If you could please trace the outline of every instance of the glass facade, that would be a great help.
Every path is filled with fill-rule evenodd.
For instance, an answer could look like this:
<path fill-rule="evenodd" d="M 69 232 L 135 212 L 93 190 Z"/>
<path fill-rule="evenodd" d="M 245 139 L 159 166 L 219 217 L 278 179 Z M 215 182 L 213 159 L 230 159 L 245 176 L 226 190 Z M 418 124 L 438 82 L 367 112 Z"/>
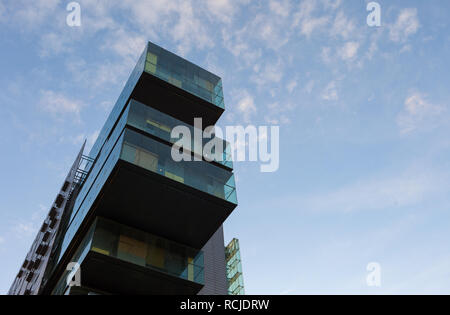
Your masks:
<path fill-rule="evenodd" d="M 173 144 L 180 139 L 171 138 L 171 132 L 174 127 L 181 126 L 187 127 L 190 131 L 192 138 L 191 148 L 197 156 L 202 157 L 203 153 L 202 151 L 204 147 L 211 139 L 202 138 L 200 143 L 196 143 L 197 139 L 194 139 L 194 127 L 155 109 L 132 99 L 129 104 L 128 117 L 127 124 L 136 128 L 144 131 L 168 142 Z M 225 140 L 214 138 L 223 144 L 221 159 L 215 159 L 215 161 L 231 169 L 233 168 L 230 145 Z M 198 133 L 203 131 L 197 129 Z"/>
<path fill-rule="evenodd" d="M 141 55 L 133 71 L 123 89 L 111 112 L 102 128 L 98 137 L 91 150 L 90 151 L 89 156 L 95 159 L 100 153 L 103 147 L 106 143 L 116 123 L 119 119 L 122 113 L 125 108 L 132 93 L 144 70 L 144 65 L 145 67 L 147 48 Z"/>
<path fill-rule="evenodd" d="M 150 234 L 103 218 L 97 218 L 71 261 L 76 262 L 82 266 L 84 260 L 90 251 L 103 255 L 115 258 L 173 276 L 200 284 L 204 284 L 204 261 L 203 252 Z M 58 285 L 53 293 L 58 294 L 64 294 L 67 288 L 66 281 L 69 271 L 66 271 L 61 278 Z"/>
<path fill-rule="evenodd" d="M 203 252 L 144 232 L 105 219 L 99 218 L 96 225 L 91 247 L 91 251 L 155 270 L 167 274 L 183 279 L 195 282 L 200 284 L 204 284 L 204 265 Z"/>
<path fill-rule="evenodd" d="M 228 284 L 228 295 L 243 295 L 245 294 L 243 278 L 241 258 L 240 254 L 239 241 L 236 239 L 234 239 L 225 247 L 226 265 Z"/>
<path fill-rule="evenodd" d="M 178 123 L 193 130 L 194 128 L 139 102 L 131 100 L 118 118 L 117 124 L 112 124 L 110 133 L 106 135 L 106 139 L 76 200 L 70 218 L 69 226 L 63 240 L 62 248 L 59 259 L 61 258 L 93 204 L 102 188 L 119 159 L 129 162 L 199 190 L 233 203 L 237 204 L 236 188 L 234 174 L 230 171 L 205 161 L 192 162 L 188 161 L 175 162 L 172 158 L 170 146 L 134 131 L 126 128 L 127 124 L 169 142 L 179 140 L 170 138 L 169 130 Z M 232 166 L 229 155 L 229 149 L 224 151 L 225 159 L 222 163 L 227 166 Z M 229 148 L 226 142 L 224 147 Z"/>
<path fill-rule="evenodd" d="M 224 102 L 222 84 L 221 79 L 215 75 L 176 55 L 156 45 L 149 42 L 145 66 L 145 71 L 171 84 L 224 109 Z"/>
<path fill-rule="evenodd" d="M 115 141 L 111 139 L 103 149 L 98 160 L 94 165 L 76 200 L 70 219 L 69 224 L 64 236 L 60 253 L 59 259 L 61 259 L 66 250 L 82 223 L 87 214 L 91 209 L 93 204 L 119 159 L 121 151 L 121 145 L 123 141 L 123 129 L 120 128 L 115 130 L 114 134 L 117 133 L 121 136 Z"/>
<path fill-rule="evenodd" d="M 175 162 L 172 158 L 171 153 L 171 147 L 134 131 L 126 129 L 123 147 L 121 155 L 121 159 L 176 181 L 225 200 L 237 205 L 235 182 L 233 173 L 207 162 L 201 161 L 196 162 L 188 161 Z"/>
<path fill-rule="evenodd" d="M 86 257 L 89 252 L 92 245 L 92 240 L 93 234 L 95 230 L 95 224 L 91 226 L 91 227 L 78 248 L 75 252 L 70 261 L 71 262 L 77 264 L 80 266 L 82 262 Z M 63 273 L 55 287 L 52 292 L 52 295 L 64 295 L 68 288 L 67 282 L 67 278 L 71 271 L 66 269 Z"/>
<path fill-rule="evenodd" d="M 175 162 L 171 156 L 172 144 L 181 140 L 170 137 L 174 127 L 179 126 L 187 127 L 190 131 L 192 138 L 191 152 L 199 158 L 203 155 L 202 150 L 212 139 L 201 139 L 201 144 L 197 143 L 194 134 L 201 130 L 169 115 L 183 119 L 183 115 L 178 115 L 176 106 L 172 111 L 165 109 L 165 97 L 175 93 L 182 99 L 190 101 L 192 106 L 199 105 L 205 107 L 200 98 L 224 110 L 224 103 L 221 79 L 213 74 L 155 45 L 149 43 L 139 60 L 89 154 L 94 161 L 83 185 L 77 193 L 72 208 L 68 209 L 67 220 L 61 233 L 61 241 L 58 246 L 59 252 L 55 257 L 56 263 L 72 261 L 81 263 L 91 251 L 112 257 L 180 278 L 203 284 L 203 253 L 199 251 L 105 219 L 96 220 L 88 234 L 77 233 L 88 217 L 90 223 L 101 209 L 102 216 L 108 217 L 109 207 L 101 203 L 107 199 L 104 194 L 98 199 L 103 188 L 109 183 L 116 165 L 122 160 L 164 177 L 172 181 L 171 183 L 161 178 L 163 182 L 172 184 L 179 190 L 178 183 L 185 185 L 184 189 L 201 203 L 204 196 L 192 191 L 189 187 L 226 201 L 227 203 L 216 200 L 206 200 L 228 215 L 237 205 L 236 188 L 231 157 L 230 146 L 226 141 L 219 139 L 223 146 L 222 158 L 212 162 L 204 161 L 187 161 Z M 189 243 L 185 240 L 192 235 L 165 235 L 183 243 L 201 246 L 209 234 L 199 232 L 198 241 Z M 153 105 L 159 109 L 152 108 L 152 95 L 141 96 L 151 84 L 156 84 L 160 91 L 158 103 Z M 163 80 L 197 97 L 186 97 L 183 91 L 170 88 L 153 79 L 148 74 Z M 54 292 L 58 294 L 64 294 L 66 287 L 65 282 L 66 270 Z M 203 116 L 208 118 L 217 112 L 219 116 L 209 120 L 216 122 L 222 111 L 212 106 L 206 106 L 210 111 Z M 71 243 L 79 244 L 82 238 L 81 245 L 72 251 Z M 93 206 L 97 199 L 104 208 Z M 216 220 L 218 227 L 225 218 L 223 214 L 223 220 Z M 129 221 L 130 225 L 141 226 L 135 222 Z M 140 172 L 153 178 L 152 173 Z M 211 230 L 217 227 L 204 224 Z M 217 213 L 212 211 L 211 220 Z M 149 232 L 153 232 L 153 227 L 149 227 Z M 185 112 L 197 112 L 185 109 Z M 140 103 L 132 98 L 140 99 Z"/>

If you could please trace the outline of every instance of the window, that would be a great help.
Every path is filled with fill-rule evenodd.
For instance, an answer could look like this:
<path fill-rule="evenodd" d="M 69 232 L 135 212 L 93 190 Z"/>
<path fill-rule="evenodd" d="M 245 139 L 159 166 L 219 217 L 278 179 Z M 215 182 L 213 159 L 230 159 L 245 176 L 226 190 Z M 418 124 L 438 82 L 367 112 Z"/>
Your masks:
<path fill-rule="evenodd" d="M 62 191 L 65 192 L 66 192 L 70 184 L 68 181 L 66 181 L 63 186 Z"/>
<path fill-rule="evenodd" d="M 147 248 L 146 243 L 135 239 L 130 237 L 126 235 L 120 235 L 119 239 L 118 254 L 118 258 L 122 259 L 126 261 L 131 262 L 138 265 L 145 266 L 146 264 Z"/>

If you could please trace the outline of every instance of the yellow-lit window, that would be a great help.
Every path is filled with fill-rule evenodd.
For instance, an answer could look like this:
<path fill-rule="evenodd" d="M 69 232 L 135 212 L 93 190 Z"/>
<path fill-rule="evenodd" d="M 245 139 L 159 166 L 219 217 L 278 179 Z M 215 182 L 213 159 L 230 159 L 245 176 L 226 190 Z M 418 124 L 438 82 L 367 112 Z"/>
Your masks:
<path fill-rule="evenodd" d="M 176 175 L 167 171 L 165 171 L 165 176 L 171 179 L 179 182 L 184 183 L 184 178 Z"/>
<path fill-rule="evenodd" d="M 171 132 L 171 128 L 167 126 L 153 120 L 149 119 L 146 122 L 149 124 L 154 126 L 164 131 L 169 133 Z"/>
<path fill-rule="evenodd" d="M 157 65 L 157 61 L 158 59 L 157 55 L 154 54 L 150 52 L 148 52 L 147 57 L 147 62 L 149 62 L 153 64 L 153 65 Z"/>
<path fill-rule="evenodd" d="M 145 261 L 147 253 L 147 243 L 132 238 L 125 235 L 120 235 L 118 249 L 118 258 L 140 265 L 145 266 Z"/>
<path fill-rule="evenodd" d="M 151 63 L 147 62 L 145 67 L 145 71 L 150 73 L 155 74 L 156 72 L 156 65 L 155 65 Z"/>
<path fill-rule="evenodd" d="M 160 246 L 158 246 L 158 244 L 151 243 L 153 244 L 149 244 L 148 252 L 146 261 L 147 265 L 155 267 L 162 269 L 164 269 L 165 265 L 165 249 Z"/>
<path fill-rule="evenodd" d="M 151 171 L 156 172 L 158 164 L 158 156 L 154 154 L 147 151 L 145 151 L 141 149 L 142 150 L 138 150 L 136 158 L 136 164 L 146 169 Z"/>

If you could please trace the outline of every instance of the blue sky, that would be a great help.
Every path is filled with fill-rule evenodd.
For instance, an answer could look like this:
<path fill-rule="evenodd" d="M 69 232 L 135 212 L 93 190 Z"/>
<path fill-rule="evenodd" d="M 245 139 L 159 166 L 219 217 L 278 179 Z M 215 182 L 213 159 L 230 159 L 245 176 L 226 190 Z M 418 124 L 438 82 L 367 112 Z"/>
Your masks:
<path fill-rule="evenodd" d="M 85 138 L 91 146 L 148 39 L 223 77 L 226 111 L 219 125 L 280 125 L 280 169 L 274 173 L 260 173 L 258 163 L 236 163 L 239 206 L 225 224 L 225 239 L 240 238 L 247 294 L 354 293 L 358 294 L 421 293 L 450 293 L 450 159 L 450 99 L 448 1 L 379 0 L 382 15 L 381 28 L 366 25 L 366 1 L 301 0 L 216 0 L 212 1 L 180 0 L 163 1 L 105 0 L 81 0 L 81 27 L 66 26 L 66 0 L 0 0 L 0 144 L 2 148 L 0 187 L 0 293 L 6 293 L 67 173 Z M 380 262 L 382 286 L 375 288 L 366 286 L 366 265 L 371 262 Z"/>

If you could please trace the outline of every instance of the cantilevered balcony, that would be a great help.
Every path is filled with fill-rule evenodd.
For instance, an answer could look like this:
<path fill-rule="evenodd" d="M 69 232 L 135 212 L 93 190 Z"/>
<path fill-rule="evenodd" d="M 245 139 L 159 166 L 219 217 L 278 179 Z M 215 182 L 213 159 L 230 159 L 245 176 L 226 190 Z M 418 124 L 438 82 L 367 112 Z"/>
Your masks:
<path fill-rule="evenodd" d="M 129 129 L 125 129 L 120 157 L 111 176 L 104 188 L 96 208 L 98 214 L 182 243 L 200 249 L 231 213 L 237 204 L 234 176 L 232 172 L 204 161 L 195 162 L 191 161 L 174 162 L 171 155 L 171 147 L 156 140 Z"/>
<path fill-rule="evenodd" d="M 219 77 L 172 53 L 156 45 L 149 43 L 145 53 L 145 65 L 137 83 L 132 92 L 131 97 L 139 101 L 177 118 L 189 124 L 193 124 L 193 119 L 197 117 L 203 118 L 206 127 L 215 124 L 224 111 L 224 103 L 222 83 Z"/>
<path fill-rule="evenodd" d="M 126 113 L 127 117 L 127 125 L 140 130 L 159 139 L 164 141 L 170 145 L 173 145 L 178 139 L 171 136 L 173 128 L 181 126 L 188 128 L 192 138 L 190 146 L 192 152 L 198 157 L 202 158 L 203 153 L 203 149 L 208 142 L 211 141 L 211 138 L 205 138 L 195 139 L 193 135 L 197 132 L 202 134 L 204 130 L 199 130 L 188 124 L 144 104 L 132 99 L 129 103 Z M 220 143 L 222 148 L 217 148 L 218 152 L 217 157 L 213 156 L 209 157 L 217 165 L 222 166 L 232 171 L 233 167 L 231 152 L 231 146 L 227 141 L 218 138 L 214 135 L 213 137 L 216 143 Z"/>
<path fill-rule="evenodd" d="M 114 294 L 174 294 L 189 295 L 196 294 L 204 286 L 204 269 L 203 252 L 141 231 L 103 218 L 97 218 L 94 222 L 71 261 L 76 262 L 80 265 L 81 277 L 81 287 L 90 288 L 95 292 L 102 292 Z M 66 280 L 69 271 L 66 271 L 60 279 L 53 294 L 62 294 L 67 291 Z"/>
<path fill-rule="evenodd" d="M 130 106 L 128 106 L 122 115 L 98 156 L 76 200 L 67 230 L 65 234 L 59 259 L 61 259 L 84 223 L 86 216 L 101 215 L 196 248 L 201 248 L 237 206 L 235 183 L 231 168 L 204 161 L 173 162 L 170 143 L 164 143 L 163 138 L 156 130 L 153 139 L 147 130 L 138 130 L 139 120 L 132 124 L 133 119 L 129 116 Z M 152 126 L 166 122 L 154 118 Z M 135 130 L 127 129 L 130 124 Z"/>

